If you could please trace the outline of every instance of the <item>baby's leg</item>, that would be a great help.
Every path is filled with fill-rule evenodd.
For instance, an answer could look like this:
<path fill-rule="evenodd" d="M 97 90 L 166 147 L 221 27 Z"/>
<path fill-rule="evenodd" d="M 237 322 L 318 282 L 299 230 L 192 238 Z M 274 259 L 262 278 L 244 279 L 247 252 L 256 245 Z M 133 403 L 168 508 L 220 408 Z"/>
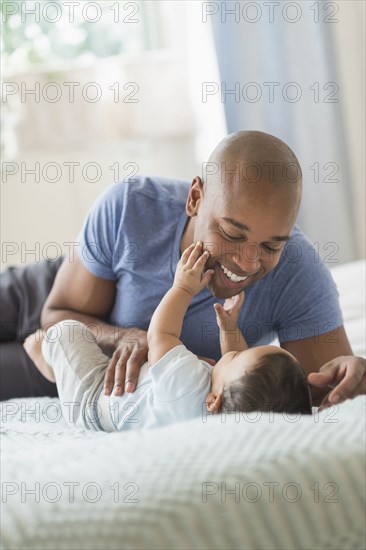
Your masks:
<path fill-rule="evenodd" d="M 42 343 L 42 352 L 46 363 L 52 367 L 56 381 L 62 409 L 66 420 L 77 427 L 96 430 L 104 429 L 100 412 L 96 401 L 103 384 L 105 371 L 110 359 L 103 353 L 91 331 L 81 322 L 73 320 L 65 320 L 49 328 Z"/>

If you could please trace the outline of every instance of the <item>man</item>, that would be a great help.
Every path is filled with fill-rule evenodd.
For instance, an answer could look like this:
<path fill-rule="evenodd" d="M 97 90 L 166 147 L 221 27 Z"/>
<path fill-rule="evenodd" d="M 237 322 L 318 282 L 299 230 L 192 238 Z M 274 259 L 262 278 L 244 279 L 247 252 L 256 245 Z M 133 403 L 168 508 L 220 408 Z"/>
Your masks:
<path fill-rule="evenodd" d="M 112 356 L 105 378 L 105 394 L 134 391 L 140 367 L 147 359 L 146 331 L 153 312 L 170 285 L 181 253 L 193 241 L 203 241 L 210 252 L 209 268 L 215 269 L 208 288 L 196 296 L 188 310 L 182 332 L 182 340 L 194 353 L 219 359 L 219 339 L 213 304 L 216 298 L 228 298 L 245 289 L 247 307 L 239 319 L 239 325 L 249 345 L 268 343 L 278 334 L 280 345 L 299 360 L 313 385 L 313 402 L 325 405 L 366 392 L 365 359 L 354 357 L 343 327 L 336 288 L 326 267 L 317 257 L 310 243 L 295 225 L 301 198 L 301 171 L 294 153 L 279 139 L 261 132 L 237 132 L 221 141 L 210 157 L 204 178 L 195 177 L 190 187 L 187 182 L 141 177 L 135 182 L 121 183 L 108 188 L 91 210 L 79 235 L 77 255 L 63 262 L 42 311 L 41 324 L 46 327 L 65 319 L 73 318 L 87 324 L 96 336 L 101 347 L 110 350 Z M 329 394 L 329 386 L 338 385 Z M 212 314 L 212 322 L 206 320 Z"/>

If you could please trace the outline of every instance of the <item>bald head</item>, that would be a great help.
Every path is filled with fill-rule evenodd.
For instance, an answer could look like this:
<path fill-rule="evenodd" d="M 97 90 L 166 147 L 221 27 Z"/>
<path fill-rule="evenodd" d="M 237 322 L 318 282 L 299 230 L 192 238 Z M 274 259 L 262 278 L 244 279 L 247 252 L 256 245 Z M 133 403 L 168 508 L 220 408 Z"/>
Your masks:
<path fill-rule="evenodd" d="M 206 264 L 206 269 L 213 269 L 214 274 L 208 286 L 212 293 L 219 298 L 228 298 L 237 294 L 261 279 L 277 266 L 287 242 L 291 239 L 291 233 L 295 224 L 301 195 L 301 170 L 295 155 L 287 145 L 276 137 L 258 131 L 248 131 L 231 134 L 218 144 L 205 167 L 202 177 L 196 176 L 192 181 L 186 204 L 186 212 L 190 218 L 183 233 L 180 249 L 181 253 L 193 242 L 202 241 L 210 252 L 210 257 Z"/>
<path fill-rule="evenodd" d="M 229 135 L 220 142 L 213 151 L 205 168 L 204 177 L 205 187 L 208 192 L 213 188 L 218 191 L 217 186 L 223 186 L 222 191 L 236 191 L 253 194 L 259 192 L 259 188 L 270 194 L 284 191 L 292 196 L 298 208 L 301 198 L 301 190 L 302 178 L 300 165 L 294 153 L 283 141 L 272 135 L 257 131 L 241 131 Z"/>

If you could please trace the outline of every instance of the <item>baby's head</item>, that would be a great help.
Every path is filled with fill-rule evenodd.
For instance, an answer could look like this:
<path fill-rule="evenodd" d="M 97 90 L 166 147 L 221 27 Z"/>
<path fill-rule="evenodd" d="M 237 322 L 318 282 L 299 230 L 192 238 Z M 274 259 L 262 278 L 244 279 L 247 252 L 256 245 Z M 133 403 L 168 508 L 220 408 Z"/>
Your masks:
<path fill-rule="evenodd" d="M 207 403 L 214 403 L 213 407 L 208 409 L 213 412 L 221 409 L 222 412 L 240 412 L 263 411 L 311 414 L 311 397 L 306 375 L 296 358 L 288 352 L 276 346 L 262 346 L 239 352 L 228 352 L 218 361 L 212 371 L 212 383 L 211 392 L 207 398 Z"/>

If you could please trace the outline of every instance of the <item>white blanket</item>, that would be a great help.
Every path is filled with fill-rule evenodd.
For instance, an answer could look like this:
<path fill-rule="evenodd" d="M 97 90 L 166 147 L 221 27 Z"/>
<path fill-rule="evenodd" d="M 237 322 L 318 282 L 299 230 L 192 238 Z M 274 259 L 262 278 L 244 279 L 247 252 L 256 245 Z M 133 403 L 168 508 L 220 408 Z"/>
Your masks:
<path fill-rule="evenodd" d="M 71 431 L 62 418 L 58 400 L 48 398 L 10 400 L 2 404 L 1 457 L 1 547 L 5 549 L 164 549 L 365 549 L 365 469 L 366 397 L 362 396 L 311 417 L 257 414 L 199 419 L 147 432 L 114 433 Z M 357 321 L 359 345 L 365 344 L 359 329 L 364 321 L 345 312 L 346 325 Z M 358 264 L 357 273 L 362 272 L 362 265 Z M 354 279 L 346 287 L 354 288 Z"/>
<path fill-rule="evenodd" d="M 2 546 L 8 549 L 120 549 L 332 549 L 363 549 L 365 542 L 365 414 L 366 398 L 362 396 L 315 416 L 298 418 L 264 414 L 238 417 L 200 419 L 148 432 L 115 434 L 70 431 L 62 419 L 52 423 L 52 416 L 57 414 L 57 400 L 37 399 L 23 401 L 28 410 L 38 407 L 39 417 L 26 413 L 22 421 L 22 400 L 2 405 L 4 410 L 18 412 L 3 418 L 2 443 Z"/>

